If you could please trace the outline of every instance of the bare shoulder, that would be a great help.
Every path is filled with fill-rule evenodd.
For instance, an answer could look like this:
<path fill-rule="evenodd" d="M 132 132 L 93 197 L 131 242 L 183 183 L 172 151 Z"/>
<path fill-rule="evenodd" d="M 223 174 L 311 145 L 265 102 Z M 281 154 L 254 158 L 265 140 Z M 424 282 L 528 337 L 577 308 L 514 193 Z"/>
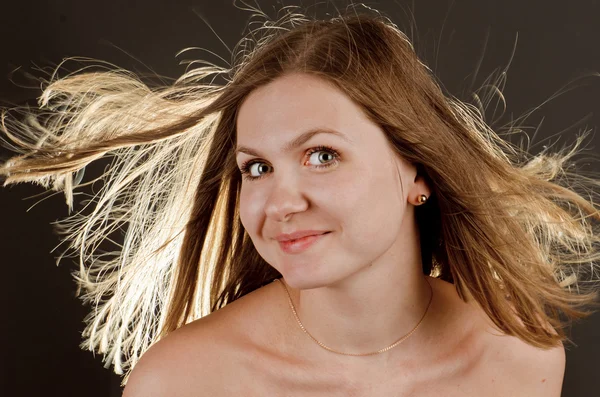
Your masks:
<path fill-rule="evenodd" d="M 230 395 L 236 392 L 227 379 L 228 370 L 243 356 L 243 352 L 252 345 L 251 334 L 246 331 L 249 327 L 248 316 L 256 312 L 252 308 L 260 305 L 263 292 L 259 289 L 202 318 L 185 325 L 150 347 L 141 358 L 132 371 L 124 391 L 123 397 L 131 397 L 196 396 L 209 396 Z"/>
<path fill-rule="evenodd" d="M 463 332 L 466 336 L 458 346 L 458 350 L 463 350 L 468 353 L 457 352 L 458 355 L 465 354 L 472 358 L 472 364 L 465 373 L 465 382 L 472 385 L 473 390 L 486 390 L 486 395 L 491 396 L 559 397 L 561 393 L 566 361 L 565 349 L 562 343 L 558 346 L 547 349 L 535 347 L 514 336 L 503 335 L 494 325 L 483 309 L 473 302 L 467 304 L 460 299 L 453 284 L 435 278 L 434 282 L 438 285 L 440 293 L 444 294 L 448 305 L 448 312 L 453 313 L 453 317 L 460 318 L 460 323 L 471 324 L 469 332 Z"/>
<path fill-rule="evenodd" d="M 548 349 L 544 349 L 530 345 L 516 337 L 510 336 L 494 336 L 495 340 L 489 343 L 488 348 L 482 368 L 480 379 L 486 379 L 490 387 L 496 384 L 502 383 L 502 388 L 514 396 L 543 397 L 560 397 L 565 370 L 566 358 L 565 350 L 562 344 Z"/>
<path fill-rule="evenodd" d="M 502 335 L 495 327 L 490 325 L 491 321 L 486 315 L 488 322 L 482 322 L 481 336 L 485 342 L 486 347 L 482 362 L 480 379 L 487 380 L 490 386 L 496 385 L 512 396 L 543 397 L 560 397 L 561 393 L 566 363 L 566 355 L 563 343 L 550 348 L 542 348 L 531 345 L 515 336 Z"/>
<path fill-rule="evenodd" d="M 220 356 L 215 352 L 219 344 L 218 337 L 212 322 L 207 317 L 186 325 L 175 331 L 149 348 L 142 356 L 133 369 L 123 393 L 123 397 L 160 397 L 174 395 L 188 396 L 190 380 L 209 388 L 210 374 L 218 363 L 213 361 Z"/>

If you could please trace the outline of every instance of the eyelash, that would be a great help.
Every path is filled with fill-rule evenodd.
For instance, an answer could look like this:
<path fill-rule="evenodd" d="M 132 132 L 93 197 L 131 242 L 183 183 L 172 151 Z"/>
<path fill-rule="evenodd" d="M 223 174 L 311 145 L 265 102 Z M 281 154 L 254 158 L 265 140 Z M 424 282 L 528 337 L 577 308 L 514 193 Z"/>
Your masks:
<path fill-rule="evenodd" d="M 313 148 L 308 149 L 308 154 L 309 158 L 312 154 L 322 151 L 330 152 L 334 158 L 329 162 L 325 164 L 314 167 L 320 169 L 327 168 L 336 164 L 339 159 L 339 155 L 337 151 L 330 147 L 321 145 Z M 259 161 L 253 159 L 245 162 L 241 165 L 240 170 L 242 175 L 245 180 L 251 181 L 263 178 L 267 174 L 262 174 L 261 176 L 255 177 L 250 176 L 250 168 L 254 163 L 258 163 Z"/>

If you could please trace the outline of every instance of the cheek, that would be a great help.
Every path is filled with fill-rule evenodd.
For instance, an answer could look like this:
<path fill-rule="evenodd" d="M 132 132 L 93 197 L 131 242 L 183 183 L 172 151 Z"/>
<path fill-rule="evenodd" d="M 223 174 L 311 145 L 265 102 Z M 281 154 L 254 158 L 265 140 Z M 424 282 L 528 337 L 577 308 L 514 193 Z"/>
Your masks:
<path fill-rule="evenodd" d="M 345 244 L 347 248 L 359 255 L 367 256 L 377 254 L 391 245 L 395 239 L 399 231 L 403 209 L 402 199 L 399 193 L 398 186 L 390 170 L 385 168 L 379 168 L 380 172 L 366 173 L 355 178 L 353 183 L 344 188 L 339 190 L 337 199 L 334 207 L 338 214 L 343 219 L 342 226 L 345 236 Z"/>
<path fill-rule="evenodd" d="M 246 189 L 242 188 L 240 195 L 240 219 L 242 224 L 250 236 L 254 236 L 255 232 L 257 229 L 257 224 L 259 220 L 259 199 L 250 189 Z"/>

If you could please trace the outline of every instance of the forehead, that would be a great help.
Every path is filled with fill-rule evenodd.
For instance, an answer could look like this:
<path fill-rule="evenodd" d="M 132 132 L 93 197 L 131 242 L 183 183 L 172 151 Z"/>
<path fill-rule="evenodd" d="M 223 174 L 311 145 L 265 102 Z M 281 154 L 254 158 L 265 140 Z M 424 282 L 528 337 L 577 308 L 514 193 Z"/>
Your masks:
<path fill-rule="evenodd" d="M 291 74 L 279 78 L 264 86 L 258 88 L 251 92 L 241 105 L 238 115 L 236 128 L 238 137 L 238 142 L 246 144 L 260 144 L 260 140 L 268 138 L 271 140 L 281 136 L 285 142 L 300 133 L 310 129 L 319 128 L 331 128 L 352 135 L 348 127 L 367 122 L 366 117 L 359 106 L 354 103 L 346 94 L 330 83 L 318 77 L 304 74 Z"/>

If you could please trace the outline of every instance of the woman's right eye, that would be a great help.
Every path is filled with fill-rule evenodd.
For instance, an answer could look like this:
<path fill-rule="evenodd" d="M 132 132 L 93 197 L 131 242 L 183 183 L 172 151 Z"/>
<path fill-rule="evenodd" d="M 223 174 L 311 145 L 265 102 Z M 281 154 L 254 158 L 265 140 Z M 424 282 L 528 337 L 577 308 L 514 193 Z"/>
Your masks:
<path fill-rule="evenodd" d="M 266 173 L 268 170 L 265 170 L 267 164 L 256 161 L 250 161 L 243 164 L 240 170 L 244 179 L 250 180 L 254 180 L 262 178 Z M 259 171 L 259 176 L 252 176 L 252 171 Z M 261 174 L 260 173 L 261 170 L 265 172 L 265 173 Z M 258 167 L 254 166 L 258 165 Z"/>

